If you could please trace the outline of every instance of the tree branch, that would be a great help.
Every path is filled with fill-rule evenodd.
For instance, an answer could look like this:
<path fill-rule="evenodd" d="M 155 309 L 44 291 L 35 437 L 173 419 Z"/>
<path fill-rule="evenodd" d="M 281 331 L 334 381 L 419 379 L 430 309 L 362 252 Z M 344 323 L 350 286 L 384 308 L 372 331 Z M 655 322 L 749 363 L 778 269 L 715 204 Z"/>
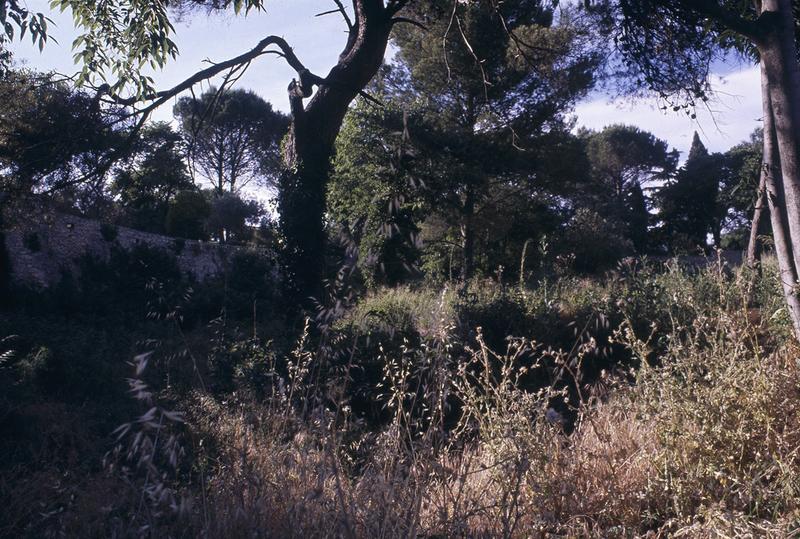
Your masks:
<path fill-rule="evenodd" d="M 333 0 L 337 7 L 336 9 L 331 10 L 320 13 L 314 16 L 319 17 L 330 14 L 340 12 L 348 28 L 348 31 L 352 31 L 354 26 L 351 19 L 347 13 L 341 0 Z"/>
<path fill-rule="evenodd" d="M 132 105 L 145 99 L 153 102 L 140 112 L 146 112 L 151 111 L 170 99 L 198 83 L 213 77 L 224 71 L 247 63 L 263 54 L 275 53 L 279 51 L 265 51 L 266 47 L 274 45 L 280 48 L 280 54 L 297 73 L 301 74 L 308 71 L 295 54 L 293 50 L 283 38 L 276 36 L 268 36 L 262 40 L 251 50 L 238 56 L 197 72 L 169 90 L 158 92 L 153 97 L 138 98 L 134 97 L 128 98 L 111 97 L 115 103 L 123 105 Z M 105 85 L 100 87 L 107 92 L 109 88 Z"/>
<path fill-rule="evenodd" d="M 392 24 L 406 23 L 420 28 L 423 30 L 428 31 L 428 28 L 423 24 L 415 20 L 404 17 L 395 17 L 390 20 Z"/>
<path fill-rule="evenodd" d="M 687 9 L 692 10 L 709 17 L 724 25 L 734 31 L 748 38 L 755 40 L 759 40 L 763 32 L 763 26 L 762 19 L 754 20 L 749 20 L 741 17 L 732 11 L 723 6 L 716 0 L 679 0 L 681 4 Z"/>

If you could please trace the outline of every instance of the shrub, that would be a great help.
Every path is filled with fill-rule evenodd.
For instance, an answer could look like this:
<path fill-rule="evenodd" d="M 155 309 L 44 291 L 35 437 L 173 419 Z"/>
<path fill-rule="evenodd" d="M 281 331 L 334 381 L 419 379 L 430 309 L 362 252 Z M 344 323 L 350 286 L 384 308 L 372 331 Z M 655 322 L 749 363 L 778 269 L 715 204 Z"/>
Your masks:
<path fill-rule="evenodd" d="M 596 274 L 612 267 L 621 259 L 633 253 L 633 246 L 622 231 L 618 230 L 617 226 L 591 210 L 580 208 L 568 224 L 566 233 L 563 243 L 558 247 L 566 254 L 574 256 L 573 265 L 574 269 L 580 273 Z"/>
<path fill-rule="evenodd" d="M 103 240 L 110 243 L 114 241 L 118 236 L 118 228 L 112 224 L 106 223 L 102 223 L 100 226 L 100 233 Z"/>
<path fill-rule="evenodd" d="M 41 249 L 41 242 L 38 233 L 34 231 L 29 231 L 24 234 L 23 239 L 23 244 L 29 251 L 34 252 L 39 252 Z"/>
<path fill-rule="evenodd" d="M 160 294 L 166 294 L 175 299 L 165 302 L 175 305 L 182 292 L 183 277 L 174 255 L 168 251 L 139 242 L 129 249 L 116 246 L 111 249 L 109 258 L 105 260 L 88 254 L 81 257 L 78 261 L 78 275 L 73 292 L 78 295 L 66 303 L 73 309 L 96 314 L 115 311 L 125 313 L 138 313 L 147 312 L 148 302 L 155 301 Z"/>
<path fill-rule="evenodd" d="M 182 253 L 185 247 L 185 240 L 182 238 L 176 238 L 172 244 L 172 250 L 175 255 L 178 256 Z"/>
<path fill-rule="evenodd" d="M 246 201 L 234 194 L 228 193 L 215 197 L 211 202 L 211 207 L 206 224 L 209 231 L 217 235 L 219 241 L 234 240 L 241 242 L 249 240 L 249 231 L 246 226 L 247 223 L 258 219 L 264 211 L 257 201 L 250 200 Z"/>
<path fill-rule="evenodd" d="M 800 488 L 800 392 L 797 345 L 784 338 L 779 283 L 771 266 L 752 295 L 747 276 L 716 266 L 687 272 L 671 262 L 661 267 L 629 261 L 603 280 L 565 278 L 529 289 L 474 282 L 471 296 L 406 288 L 378 291 L 362 299 L 330 327 L 307 325 L 295 350 L 285 355 L 267 340 L 238 331 L 226 316 L 217 320 L 213 339 L 202 331 L 184 336 L 191 346 L 191 363 L 182 370 L 166 366 L 170 386 L 140 385 L 138 373 L 128 383 L 141 394 L 144 414 L 126 423 L 134 446 L 117 464 L 128 467 L 119 483 L 102 483 L 90 470 L 73 466 L 85 478 L 68 499 L 41 495 L 41 486 L 6 471 L 0 484 L 1 500 L 33 500 L 23 519 L 35 535 L 122 535 L 120 523 L 142 526 L 153 536 L 245 537 L 249 536 L 448 537 L 794 537 L 798 532 Z M 44 339 L 19 352 L 38 374 L 57 363 L 58 347 Z M 243 293 L 260 283 L 258 262 L 244 260 L 236 289 Z M 636 369 L 591 368 L 608 346 L 615 362 L 620 348 Z M 154 366 L 187 358 L 163 343 L 152 357 Z M 86 333 L 80 349 L 117 337 Z M 164 415 L 177 408 L 188 410 L 186 425 Z M 36 515 L 59 507 L 58 519 L 44 520 Z M 36 326 L 36 334 L 55 334 L 46 326 Z M 34 476 L 50 482 L 60 474 Z M 71 366 L 75 352 L 60 363 Z M 531 387 L 531 378 L 548 382 Z"/>
<path fill-rule="evenodd" d="M 181 191 L 175 197 L 170 204 L 165 220 L 165 229 L 167 234 L 188 239 L 201 240 L 207 239 L 207 234 L 205 228 L 205 222 L 211 211 L 210 205 L 202 193 L 195 191 Z"/>
<path fill-rule="evenodd" d="M 7 250 L 4 231 L 0 231 L 0 308 L 10 302 L 11 274 L 12 271 L 10 257 Z"/>

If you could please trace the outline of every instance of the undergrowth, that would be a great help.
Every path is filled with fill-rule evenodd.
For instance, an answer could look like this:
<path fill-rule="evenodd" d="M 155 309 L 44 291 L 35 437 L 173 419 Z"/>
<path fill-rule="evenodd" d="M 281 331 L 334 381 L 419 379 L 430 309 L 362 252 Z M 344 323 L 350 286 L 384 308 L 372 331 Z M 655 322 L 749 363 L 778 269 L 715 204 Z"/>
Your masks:
<path fill-rule="evenodd" d="M 311 321 L 290 352 L 254 335 L 236 338 L 217 327 L 213 344 L 199 348 L 197 333 L 182 339 L 187 382 L 164 384 L 158 347 L 131 364 L 131 408 L 141 411 L 104 443 L 105 459 L 88 464 L 63 463 L 68 500 L 43 491 L 42 477 L 25 476 L 25 464 L 3 468 L 0 490 L 3 500 L 18 499 L 15 518 L 2 517 L 2 534 L 18 536 L 227 537 L 783 537 L 800 535 L 800 391 L 797 358 L 800 350 L 790 337 L 775 269 L 768 263 L 760 280 L 721 265 L 700 270 L 629 263 L 601 280 L 565 278 L 526 289 L 489 282 L 473 283 L 468 291 L 401 288 L 374 292 L 340 314 L 320 337 Z M 10 344 L 2 341 L 0 375 L 16 391 L 23 391 L 39 358 L 12 358 Z"/>

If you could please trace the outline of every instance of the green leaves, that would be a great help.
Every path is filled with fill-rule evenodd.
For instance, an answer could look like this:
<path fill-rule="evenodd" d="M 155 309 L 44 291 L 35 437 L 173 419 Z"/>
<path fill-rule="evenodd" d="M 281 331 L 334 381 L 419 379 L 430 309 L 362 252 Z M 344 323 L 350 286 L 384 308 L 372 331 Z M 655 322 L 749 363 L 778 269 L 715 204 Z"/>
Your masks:
<path fill-rule="evenodd" d="M 2 32 L 0 32 L 0 44 L 14 39 L 16 34 L 15 28 L 19 30 L 19 38 L 22 39 L 29 33 L 33 44 L 37 46 L 42 51 L 48 38 L 47 34 L 48 26 L 48 22 L 53 22 L 41 13 L 32 13 L 20 5 L 17 0 L 0 0 L 0 27 L 2 27 Z"/>
<path fill-rule="evenodd" d="M 100 2 L 89 0 L 50 0 L 51 9 L 62 11 L 70 10 L 76 27 L 84 31 L 72 43 L 74 61 L 82 67 L 76 82 L 82 84 L 100 82 L 109 82 L 112 93 L 128 92 L 140 99 L 155 93 L 151 78 L 141 74 L 142 67 L 161 68 L 178 54 L 178 47 L 171 38 L 174 28 L 168 16 L 166 3 L 161 0 L 111 0 Z"/>

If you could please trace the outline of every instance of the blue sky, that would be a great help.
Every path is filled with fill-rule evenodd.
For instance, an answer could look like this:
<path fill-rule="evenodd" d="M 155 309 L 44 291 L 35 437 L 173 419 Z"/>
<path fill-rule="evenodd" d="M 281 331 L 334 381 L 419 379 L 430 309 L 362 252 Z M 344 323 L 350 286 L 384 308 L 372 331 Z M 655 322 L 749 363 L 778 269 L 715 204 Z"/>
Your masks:
<path fill-rule="evenodd" d="M 275 34 L 285 37 L 305 64 L 316 73 L 325 74 L 334 63 L 345 41 L 344 25 L 336 14 L 317 18 L 313 15 L 331 9 L 332 0 L 270 0 L 265 13 L 254 13 L 245 18 L 227 14 L 195 14 L 176 24 L 175 40 L 180 50 L 180 56 L 162 71 L 153 73 L 158 88 L 170 87 L 204 66 L 204 60 L 221 61 L 250 49 L 266 35 Z M 746 138 L 759 124 L 761 114 L 759 77 L 757 68 L 745 65 L 721 64 L 713 82 L 717 97 L 709 105 L 710 111 L 701 109 L 695 122 L 682 113 L 661 112 L 655 99 L 641 99 L 634 102 L 624 99 L 612 100 L 604 95 L 595 93 L 576 106 L 577 125 L 597 129 L 615 122 L 636 125 L 651 132 L 685 154 L 690 146 L 693 132 L 697 130 L 711 151 L 723 151 Z M 27 0 L 28 9 L 49 13 L 56 24 L 51 33 L 59 43 L 49 42 L 41 53 L 27 41 L 13 43 L 12 49 L 17 59 L 25 61 L 30 67 L 70 74 L 76 71 L 70 46 L 77 33 L 73 27 L 71 14 L 52 13 L 46 0 Z M 238 87 L 253 89 L 280 110 L 288 110 L 286 88 L 295 73 L 278 58 L 267 56 L 256 60 L 238 83 Z M 164 106 L 155 115 L 156 119 L 171 120 L 171 106 Z"/>

